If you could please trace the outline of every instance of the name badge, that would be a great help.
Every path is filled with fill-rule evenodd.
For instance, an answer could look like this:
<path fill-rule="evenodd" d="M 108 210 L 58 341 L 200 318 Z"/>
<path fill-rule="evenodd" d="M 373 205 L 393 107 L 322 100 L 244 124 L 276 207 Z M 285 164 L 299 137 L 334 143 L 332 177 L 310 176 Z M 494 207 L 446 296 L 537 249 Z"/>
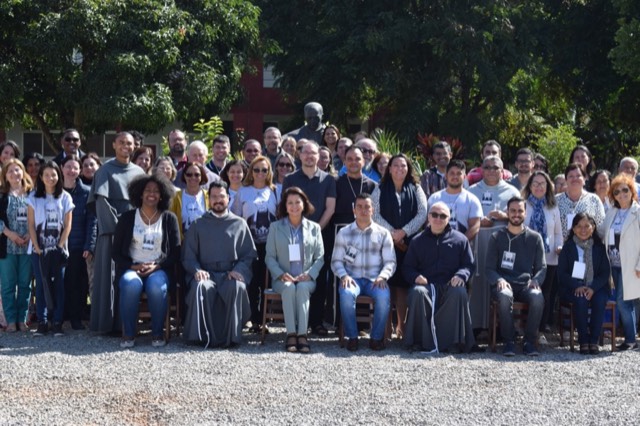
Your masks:
<path fill-rule="evenodd" d="M 358 249 L 352 246 L 348 246 L 345 251 L 344 260 L 346 262 L 350 264 L 353 264 L 359 251 L 358 250 Z"/>
<path fill-rule="evenodd" d="M 566 219 L 567 217 L 567 229 L 569 229 L 569 231 L 572 227 L 572 224 L 576 214 L 572 212 L 572 213 L 567 214 Z"/>
<path fill-rule="evenodd" d="M 451 211 L 451 215 L 450 217 L 449 224 L 453 229 L 458 230 L 457 216 L 455 212 L 456 211 Z"/>
<path fill-rule="evenodd" d="M 612 228 L 609 230 L 608 237 L 608 245 L 611 246 L 615 246 L 615 233 L 613 229 Z"/>
<path fill-rule="evenodd" d="M 585 278 L 586 272 L 586 264 L 583 262 L 578 261 L 574 261 L 573 269 L 572 274 L 572 278 L 576 278 L 577 279 L 582 280 Z"/>
<path fill-rule="evenodd" d="M 289 258 L 290 262 L 296 262 L 301 261 L 300 250 L 300 245 L 298 244 L 290 244 L 288 245 L 289 253 Z"/>
<path fill-rule="evenodd" d="M 513 270 L 516 256 L 516 253 L 507 251 L 506 250 L 503 254 L 502 258 L 501 267 L 508 270 Z"/>

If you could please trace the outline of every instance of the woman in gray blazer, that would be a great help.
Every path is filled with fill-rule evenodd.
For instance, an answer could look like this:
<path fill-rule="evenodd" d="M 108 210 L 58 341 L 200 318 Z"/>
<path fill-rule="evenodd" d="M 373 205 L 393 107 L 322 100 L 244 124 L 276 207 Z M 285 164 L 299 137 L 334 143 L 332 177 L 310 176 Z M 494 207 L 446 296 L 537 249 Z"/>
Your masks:
<path fill-rule="evenodd" d="M 288 352 L 308 353 L 310 349 L 307 338 L 309 306 L 310 295 L 315 290 L 317 277 L 323 264 L 324 249 L 320 225 L 303 217 L 313 213 L 314 208 L 305 193 L 299 187 L 290 187 L 282 195 L 278 208 L 279 221 L 271 223 L 267 240 L 265 261 L 271 275 L 273 289 L 281 295 L 287 333 L 285 347 Z"/>

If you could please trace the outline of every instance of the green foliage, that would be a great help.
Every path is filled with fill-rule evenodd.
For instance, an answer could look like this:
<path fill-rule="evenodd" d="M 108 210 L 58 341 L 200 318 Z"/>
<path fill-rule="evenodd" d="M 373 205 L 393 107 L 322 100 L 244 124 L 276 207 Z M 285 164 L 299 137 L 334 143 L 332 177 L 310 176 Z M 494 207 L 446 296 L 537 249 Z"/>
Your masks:
<path fill-rule="evenodd" d="M 542 135 L 535 143 L 536 151 L 545 156 L 549 163 L 549 171 L 552 178 L 558 174 L 563 173 L 568 163 L 571 151 L 579 144 L 579 139 L 574 134 L 573 128 L 567 125 L 563 125 L 556 128 L 550 127 L 546 127 Z"/>
<path fill-rule="evenodd" d="M 378 128 L 376 128 L 371 134 L 371 138 L 376 141 L 379 152 L 385 152 L 394 155 L 403 152 L 407 152 L 410 150 L 410 146 L 406 140 L 402 139 L 394 132 Z"/>
<path fill-rule="evenodd" d="M 199 137 L 197 137 L 208 145 L 212 144 L 214 138 L 224 133 L 223 122 L 221 118 L 217 116 L 212 116 L 207 122 L 202 118 L 197 122 L 193 124 L 194 131 L 199 132 Z"/>
<path fill-rule="evenodd" d="M 247 69 L 249 58 L 258 48 L 258 8 L 243 0 L 82 0 L 58 2 L 7 0 L 0 7 L 0 95 L 0 121 L 20 120 L 26 114 L 50 138 L 50 128 L 76 127 L 88 134 L 97 133 L 119 126 L 152 133 L 173 120 L 192 122 L 213 107 L 222 112 L 228 110 L 239 94 L 238 84 L 242 72 Z"/>

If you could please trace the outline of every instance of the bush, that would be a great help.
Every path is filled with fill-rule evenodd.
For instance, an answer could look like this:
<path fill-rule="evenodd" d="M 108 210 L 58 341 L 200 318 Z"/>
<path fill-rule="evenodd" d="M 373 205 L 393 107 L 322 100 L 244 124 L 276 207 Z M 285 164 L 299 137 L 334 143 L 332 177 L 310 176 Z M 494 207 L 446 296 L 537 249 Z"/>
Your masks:
<path fill-rule="evenodd" d="M 545 156 L 549 164 L 549 171 L 552 179 L 558 174 L 563 173 L 568 163 L 571 152 L 579 142 L 579 138 L 574 135 L 574 130 L 571 126 L 565 125 L 561 125 L 557 128 L 549 127 L 545 128 L 543 134 L 535 143 L 537 152 Z"/>

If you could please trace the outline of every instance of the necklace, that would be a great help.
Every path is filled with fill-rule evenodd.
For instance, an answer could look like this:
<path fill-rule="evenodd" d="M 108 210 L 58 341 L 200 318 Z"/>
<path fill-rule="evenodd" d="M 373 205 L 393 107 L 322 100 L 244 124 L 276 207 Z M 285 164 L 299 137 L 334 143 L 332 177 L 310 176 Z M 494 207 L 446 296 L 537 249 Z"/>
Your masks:
<path fill-rule="evenodd" d="M 141 207 L 140 211 L 144 216 L 147 219 L 149 227 L 151 225 L 153 220 L 156 216 L 158 214 L 158 210 L 156 209 L 153 215 L 150 217 L 146 214 L 142 208 Z"/>
<path fill-rule="evenodd" d="M 347 178 L 347 180 L 348 182 L 353 195 L 354 195 L 354 201 L 357 196 L 358 195 L 362 193 L 363 187 L 363 182 L 364 180 L 361 176 L 360 181 L 360 190 L 358 194 L 356 194 L 354 189 L 351 183 L 351 179 L 348 175 Z"/>

